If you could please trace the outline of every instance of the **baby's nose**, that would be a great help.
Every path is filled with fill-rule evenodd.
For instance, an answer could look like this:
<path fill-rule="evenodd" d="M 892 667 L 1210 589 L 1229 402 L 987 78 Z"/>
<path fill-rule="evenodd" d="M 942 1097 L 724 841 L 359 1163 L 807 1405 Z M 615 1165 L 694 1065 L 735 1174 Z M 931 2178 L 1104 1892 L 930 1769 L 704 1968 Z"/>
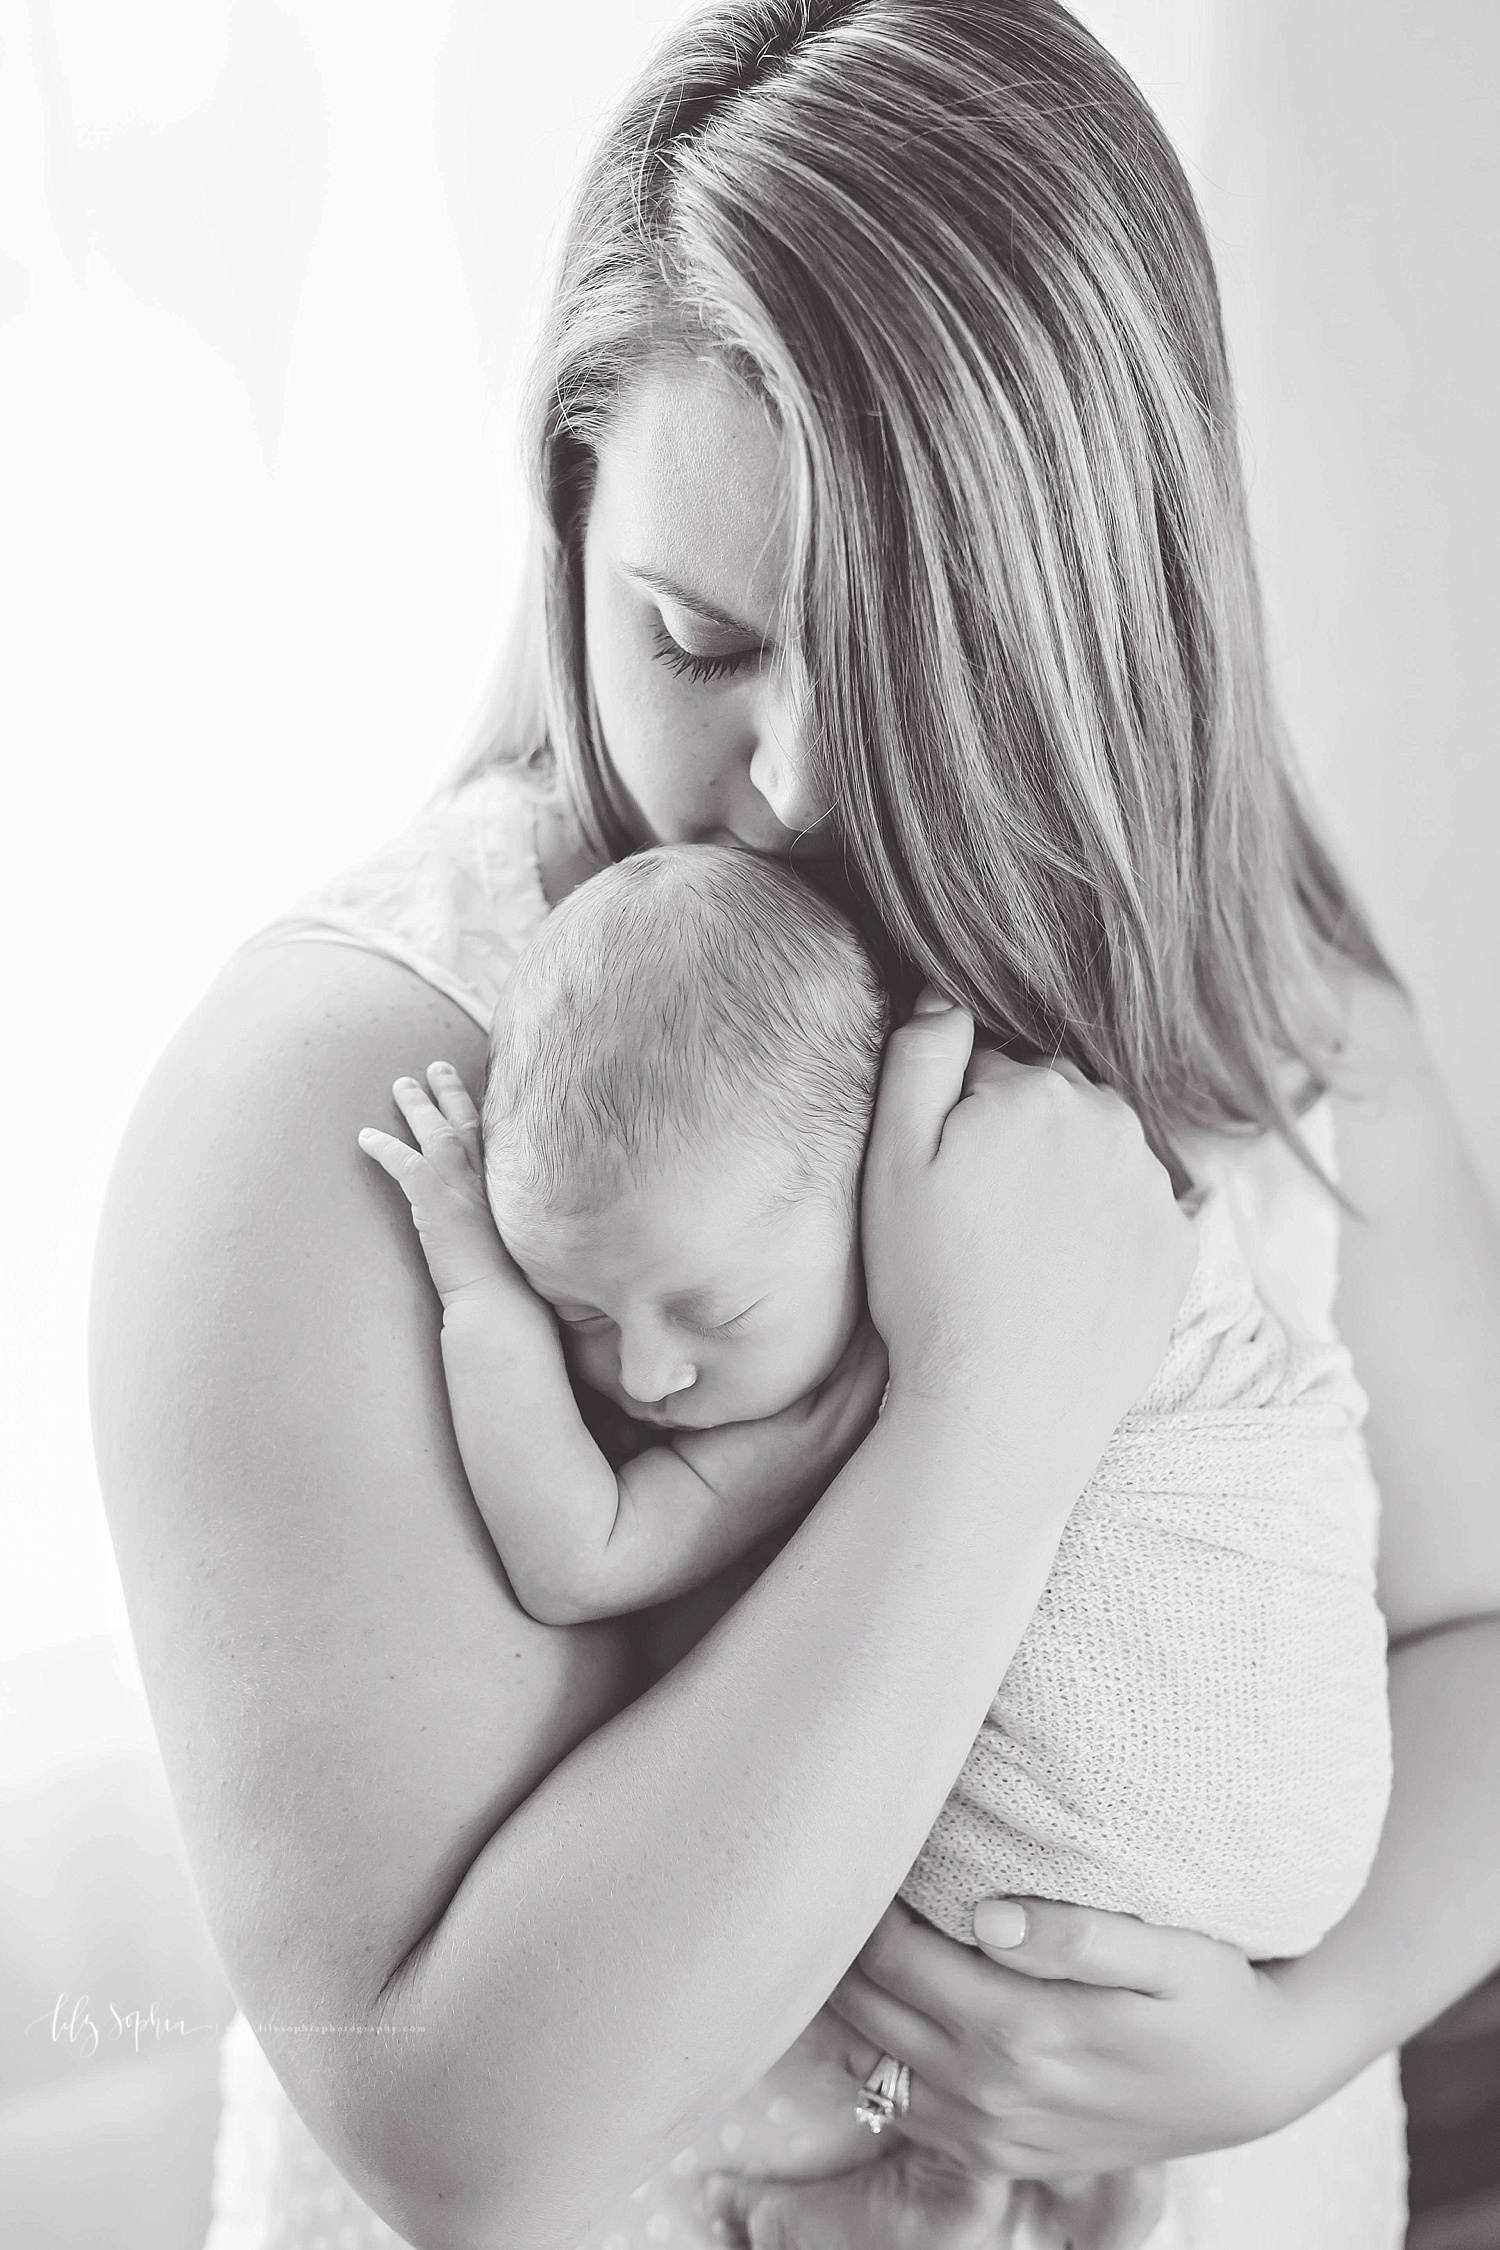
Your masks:
<path fill-rule="evenodd" d="M 620 1378 L 622 1387 L 630 1397 L 642 1404 L 655 1404 L 692 1386 L 696 1379 L 696 1368 L 670 1352 L 634 1347 L 622 1342 L 620 1361 Z"/>

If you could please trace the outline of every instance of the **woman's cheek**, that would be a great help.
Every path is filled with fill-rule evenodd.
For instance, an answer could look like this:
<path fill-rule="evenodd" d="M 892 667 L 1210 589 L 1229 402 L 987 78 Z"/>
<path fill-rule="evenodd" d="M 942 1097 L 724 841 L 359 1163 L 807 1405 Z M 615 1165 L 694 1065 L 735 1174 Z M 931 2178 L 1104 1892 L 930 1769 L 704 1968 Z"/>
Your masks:
<path fill-rule="evenodd" d="M 683 840 L 683 825 L 678 808 L 680 763 L 673 757 L 671 740 L 648 699 L 634 699 L 609 709 L 599 701 L 599 725 L 604 751 L 616 780 L 637 811 L 646 840 L 664 843 Z"/>
<path fill-rule="evenodd" d="M 671 749 L 680 715 L 672 710 L 671 680 L 646 647 L 640 617 L 617 599 L 605 599 L 589 608 L 588 663 L 598 722 L 604 747 L 617 779 L 630 796 L 655 834 L 663 834 L 657 811 L 677 761 Z"/>
<path fill-rule="evenodd" d="M 677 678 L 652 652 L 640 613 L 609 604 L 589 633 L 590 672 L 600 735 L 614 775 L 637 809 L 647 831 L 660 843 L 692 840 L 724 819 L 725 776 L 736 768 L 737 729 L 727 716 L 727 700 Z"/>

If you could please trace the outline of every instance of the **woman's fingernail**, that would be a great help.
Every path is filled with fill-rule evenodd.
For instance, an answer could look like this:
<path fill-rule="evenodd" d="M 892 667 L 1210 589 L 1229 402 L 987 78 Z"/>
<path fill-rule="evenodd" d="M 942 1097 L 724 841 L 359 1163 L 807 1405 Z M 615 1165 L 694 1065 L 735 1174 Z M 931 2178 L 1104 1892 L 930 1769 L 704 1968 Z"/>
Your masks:
<path fill-rule="evenodd" d="M 957 1004 L 930 986 L 924 986 L 915 1001 L 913 1011 L 915 1015 L 949 1011 Z"/>
<path fill-rule="evenodd" d="M 1025 1908 L 1015 1901 L 998 1899 L 978 1901 L 973 1916 L 975 1938 L 982 1945 L 1004 1950 L 1019 1946 L 1027 1936 L 1028 1920 Z"/>

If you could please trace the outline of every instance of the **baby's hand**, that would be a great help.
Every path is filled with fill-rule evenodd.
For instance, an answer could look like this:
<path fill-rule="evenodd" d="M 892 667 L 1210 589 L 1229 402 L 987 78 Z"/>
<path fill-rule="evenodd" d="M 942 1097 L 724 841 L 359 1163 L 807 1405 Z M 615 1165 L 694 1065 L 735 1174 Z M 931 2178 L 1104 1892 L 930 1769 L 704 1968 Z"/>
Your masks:
<path fill-rule="evenodd" d="M 702 2201 L 718 2239 L 740 2250 L 1021 2250 L 1009 2220 L 1011 2192 L 1008 2181 L 968 2179 L 961 2171 L 919 2149 L 900 2145 L 890 2154 L 828 2179 L 792 2184 L 722 2174 L 705 2182 Z"/>
<path fill-rule="evenodd" d="M 670 1443 L 742 1524 L 744 1549 L 794 1515 L 804 1513 L 823 1493 L 868 1434 L 877 1417 L 888 1374 L 885 1346 L 867 1317 L 861 1321 L 837 1366 L 821 1385 L 776 1414 L 761 1420 L 675 1434 Z"/>
<path fill-rule="evenodd" d="M 393 1084 L 393 1097 L 419 1145 L 414 1148 L 388 1132 L 366 1127 L 358 1135 L 360 1146 L 401 1186 L 409 1202 L 432 1278 L 445 1306 L 471 1289 L 499 1280 L 513 1285 L 521 1279 L 495 1227 L 485 1196 L 478 1112 L 453 1065 L 435 1061 L 426 1073 L 435 1102 L 415 1078 L 402 1077 Z"/>

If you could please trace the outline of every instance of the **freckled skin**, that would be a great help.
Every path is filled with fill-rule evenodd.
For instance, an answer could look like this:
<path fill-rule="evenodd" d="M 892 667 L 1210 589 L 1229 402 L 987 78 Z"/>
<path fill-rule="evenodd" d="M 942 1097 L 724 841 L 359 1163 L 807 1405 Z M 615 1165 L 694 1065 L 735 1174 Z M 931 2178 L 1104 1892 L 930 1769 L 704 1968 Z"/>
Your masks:
<path fill-rule="evenodd" d="M 803 864 L 835 853 L 824 808 L 800 771 L 798 665 L 774 644 L 778 601 L 791 569 L 780 439 L 765 412 L 720 370 L 682 356 L 637 383 L 602 447 L 584 546 L 584 579 L 589 669 L 601 731 L 627 814 L 645 840 L 735 842 Z M 734 631 L 644 581 L 665 578 L 739 624 Z M 699 678 L 684 669 L 671 644 L 701 665 L 733 666 Z"/>

